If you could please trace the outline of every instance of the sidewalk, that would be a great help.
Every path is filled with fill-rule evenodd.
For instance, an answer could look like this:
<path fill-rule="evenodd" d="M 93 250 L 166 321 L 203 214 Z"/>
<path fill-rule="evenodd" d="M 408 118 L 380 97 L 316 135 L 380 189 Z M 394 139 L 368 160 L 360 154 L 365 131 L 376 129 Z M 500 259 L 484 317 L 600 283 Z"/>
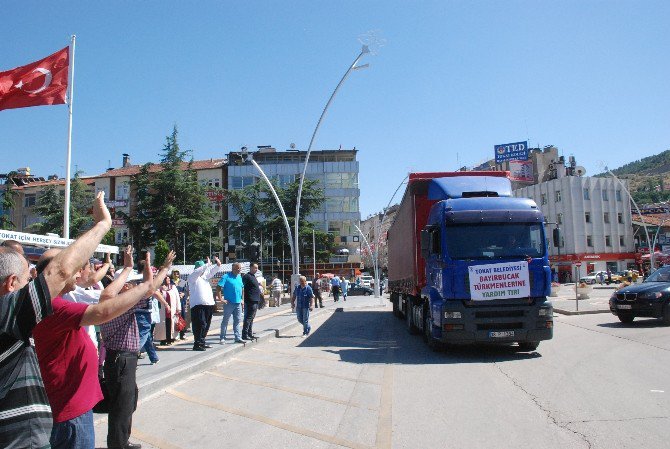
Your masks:
<path fill-rule="evenodd" d="M 151 365 L 148 357 L 138 360 L 137 378 L 140 400 L 171 386 L 191 375 L 198 373 L 223 362 L 228 357 L 252 346 L 257 342 L 234 343 L 232 336 L 232 317 L 229 322 L 227 344 L 219 345 L 220 326 L 222 319 L 222 313 L 216 313 L 213 318 L 206 342 L 213 347 L 203 352 L 192 351 L 193 339 L 191 332 L 186 334 L 186 340 L 178 340 L 170 346 L 158 346 L 159 364 Z M 291 309 L 290 302 L 278 307 L 266 307 L 258 311 L 253 326 L 254 332 L 259 342 L 290 333 L 300 333 L 302 329 Z M 347 301 L 340 300 L 336 304 L 331 297 L 324 298 L 324 308 L 316 308 L 310 313 L 310 318 L 333 312 L 337 309 L 350 309 L 385 306 L 389 304 L 387 294 L 380 298 L 369 296 L 349 296 Z"/>
<path fill-rule="evenodd" d="M 577 315 L 603 313 L 611 313 L 609 309 L 609 298 L 618 286 L 613 284 L 611 285 L 593 285 L 588 299 L 581 299 L 577 302 L 575 299 L 575 283 L 569 284 L 561 284 L 556 297 L 550 297 L 554 308 L 554 312 L 565 315 Z"/>

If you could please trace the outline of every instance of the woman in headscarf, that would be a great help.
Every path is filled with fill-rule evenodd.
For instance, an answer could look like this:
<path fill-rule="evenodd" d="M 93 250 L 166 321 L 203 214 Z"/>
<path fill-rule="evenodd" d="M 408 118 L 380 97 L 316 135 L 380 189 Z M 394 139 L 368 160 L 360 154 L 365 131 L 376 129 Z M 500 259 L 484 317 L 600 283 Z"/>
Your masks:
<path fill-rule="evenodd" d="M 168 345 L 175 341 L 175 338 L 178 333 L 176 326 L 177 320 L 176 316 L 180 315 L 181 311 L 181 303 L 179 293 L 176 286 L 169 277 L 166 277 L 159 291 L 169 306 L 169 312 L 166 307 L 162 307 L 160 312 L 161 316 L 160 323 L 156 323 L 154 338 L 159 341 L 164 345 Z"/>

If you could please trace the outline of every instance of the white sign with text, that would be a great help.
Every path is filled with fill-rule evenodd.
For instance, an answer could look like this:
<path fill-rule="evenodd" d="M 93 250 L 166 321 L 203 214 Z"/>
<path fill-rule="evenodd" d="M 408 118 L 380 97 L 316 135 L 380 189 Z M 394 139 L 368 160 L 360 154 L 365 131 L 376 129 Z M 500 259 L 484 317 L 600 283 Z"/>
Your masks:
<path fill-rule="evenodd" d="M 471 300 L 485 300 L 506 299 L 528 297 L 530 296 L 530 289 L 528 263 L 527 261 L 517 261 L 504 263 L 469 266 L 469 280 Z"/>

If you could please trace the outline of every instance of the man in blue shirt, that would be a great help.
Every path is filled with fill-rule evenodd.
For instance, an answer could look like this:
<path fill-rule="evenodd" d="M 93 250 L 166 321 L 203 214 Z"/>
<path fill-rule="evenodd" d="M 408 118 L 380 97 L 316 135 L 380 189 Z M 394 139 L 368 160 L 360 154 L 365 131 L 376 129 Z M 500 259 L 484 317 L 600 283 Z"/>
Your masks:
<path fill-rule="evenodd" d="M 223 302 L 224 308 L 223 318 L 221 323 L 220 340 L 220 345 L 225 343 L 228 324 L 231 314 L 233 317 L 233 327 L 235 343 L 244 343 L 241 337 L 240 328 L 240 323 L 242 316 L 242 305 L 243 283 L 241 273 L 241 265 L 238 263 L 233 263 L 231 273 L 226 273 L 218 283 L 216 292 L 217 298 Z M 223 299 L 221 295 L 223 289 Z"/>
<path fill-rule="evenodd" d="M 311 287 L 307 284 L 307 280 L 305 276 L 300 276 L 300 281 L 293 294 L 293 304 L 294 304 L 298 321 L 303 325 L 303 336 L 308 336 L 311 330 L 311 326 L 309 324 L 309 317 L 310 311 L 312 311 L 314 307 L 314 295 Z"/>
<path fill-rule="evenodd" d="M 339 296 L 341 289 L 341 282 L 339 276 L 335 275 L 331 281 L 332 290 L 334 298 L 335 303 L 339 300 Z"/>

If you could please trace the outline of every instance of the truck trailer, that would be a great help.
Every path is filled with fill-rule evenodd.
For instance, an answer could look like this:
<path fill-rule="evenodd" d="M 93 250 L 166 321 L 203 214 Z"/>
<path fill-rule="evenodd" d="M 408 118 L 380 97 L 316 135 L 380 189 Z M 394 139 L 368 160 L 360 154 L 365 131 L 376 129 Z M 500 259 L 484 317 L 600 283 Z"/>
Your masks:
<path fill-rule="evenodd" d="M 534 351 L 542 341 L 553 337 L 553 310 L 548 298 L 551 286 L 551 277 L 544 226 L 544 217 L 533 200 L 512 197 L 508 171 L 472 171 L 468 172 L 415 173 L 409 175 L 407 186 L 394 222 L 388 231 L 388 287 L 394 315 L 405 319 L 409 333 L 421 333 L 429 346 L 435 349 L 452 344 L 491 343 L 517 343 L 521 351 Z"/>

